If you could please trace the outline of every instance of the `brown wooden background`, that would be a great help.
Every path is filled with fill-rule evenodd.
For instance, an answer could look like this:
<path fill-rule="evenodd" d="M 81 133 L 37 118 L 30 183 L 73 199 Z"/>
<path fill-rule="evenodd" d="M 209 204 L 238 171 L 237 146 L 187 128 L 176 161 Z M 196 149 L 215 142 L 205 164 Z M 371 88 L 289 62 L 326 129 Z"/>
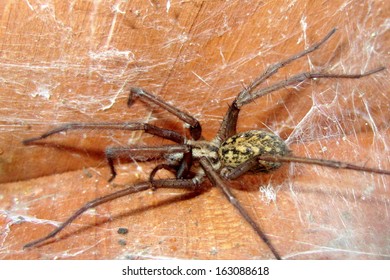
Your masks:
<path fill-rule="evenodd" d="M 29 251 L 22 250 L 23 244 L 46 234 L 87 201 L 120 188 L 106 182 L 109 175 L 103 153 L 106 145 L 161 144 L 162 140 L 135 132 L 74 132 L 51 138 L 46 146 L 22 146 L 21 141 L 68 121 L 145 121 L 185 132 L 183 125 L 165 112 L 138 102 L 129 110 L 126 106 L 127 89 L 130 85 L 144 87 L 197 117 L 201 121 L 207 140 L 214 136 L 227 106 L 237 92 L 270 64 L 288 56 L 319 40 L 335 26 L 338 33 L 320 50 L 281 71 L 273 80 L 282 79 L 300 71 L 361 72 L 381 65 L 388 66 L 390 49 L 388 25 L 389 7 L 385 0 L 367 1 L 89 1 L 29 1 L 1 1 L 0 56 L 0 223 L 0 259 L 99 259 L 130 258 L 252 259 L 272 257 L 267 249 L 216 188 L 196 197 L 177 191 L 163 191 L 142 193 L 106 204 L 84 215 L 60 235 L 59 240 Z M 390 258 L 389 177 L 297 165 L 287 165 L 273 174 L 244 177 L 231 185 L 242 203 L 262 227 L 284 258 L 363 258 Z M 387 70 L 372 77 L 356 81 L 315 81 L 281 91 L 245 107 L 239 122 L 240 131 L 267 127 L 286 139 L 297 155 L 335 159 L 390 169 L 389 160 L 389 79 Z M 119 175 L 115 184 L 130 184 L 145 179 L 155 163 L 123 163 L 118 166 Z M 277 191 L 277 200 L 268 205 L 261 199 L 260 186 L 273 186 Z M 125 237 L 117 234 L 118 227 L 127 227 L 130 231 Z"/>

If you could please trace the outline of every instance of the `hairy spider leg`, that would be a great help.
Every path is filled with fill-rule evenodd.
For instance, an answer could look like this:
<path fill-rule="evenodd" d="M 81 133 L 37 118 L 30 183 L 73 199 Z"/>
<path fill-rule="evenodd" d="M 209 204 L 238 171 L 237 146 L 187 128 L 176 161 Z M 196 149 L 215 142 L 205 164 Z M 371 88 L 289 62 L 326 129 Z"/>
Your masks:
<path fill-rule="evenodd" d="M 76 122 L 74 123 L 68 123 L 48 131 L 40 136 L 26 139 L 21 142 L 25 145 L 28 145 L 40 140 L 42 140 L 50 136 L 66 131 L 72 130 L 95 129 L 101 129 L 108 130 L 106 129 L 125 130 L 132 131 L 141 130 L 152 135 L 167 139 L 177 143 L 182 144 L 185 142 L 185 138 L 181 135 L 175 131 L 158 127 L 147 123 L 129 122 L 123 122 L 121 123 L 115 122 L 86 123 Z"/>
<path fill-rule="evenodd" d="M 229 180 L 233 180 L 241 176 L 249 171 L 259 164 L 258 163 L 259 157 L 257 156 L 255 156 L 241 164 L 237 166 L 232 169 L 228 170 L 224 170 L 224 172 L 221 172 L 222 177 Z"/>
<path fill-rule="evenodd" d="M 387 175 L 390 175 L 390 170 L 385 170 L 374 168 L 356 165 L 349 163 L 332 160 L 321 159 L 301 157 L 291 155 L 287 156 L 282 156 L 276 155 L 278 156 L 268 155 L 261 155 L 257 157 L 257 160 L 271 161 L 276 162 L 294 162 L 306 164 L 316 165 L 328 167 L 336 169 L 342 169 L 353 170 L 372 173 Z"/>
<path fill-rule="evenodd" d="M 154 180 L 154 178 L 158 171 L 163 169 L 166 170 L 167 170 L 175 174 L 177 172 L 178 166 L 176 165 L 171 164 L 167 164 L 163 163 L 164 164 L 158 164 L 152 171 L 149 175 L 149 182 L 153 182 Z"/>
<path fill-rule="evenodd" d="M 251 103 L 252 101 L 280 89 L 293 85 L 297 85 L 309 79 L 337 78 L 338 79 L 358 79 L 377 73 L 386 69 L 385 67 L 379 67 L 372 70 L 363 73 L 349 74 L 325 73 L 319 73 L 305 72 L 297 74 L 286 80 L 276 83 L 272 85 L 249 94 L 236 101 L 236 104 L 239 108 L 246 104 Z"/>
<path fill-rule="evenodd" d="M 374 168 L 356 165 L 349 163 L 339 161 L 322 159 L 310 158 L 296 156 L 290 155 L 286 156 L 276 155 L 259 155 L 252 158 L 238 166 L 232 169 L 227 171 L 222 175 L 224 179 L 233 180 L 241 176 L 250 170 L 257 165 L 259 160 L 265 161 L 278 162 L 295 162 L 305 164 L 317 165 L 336 169 L 340 169 L 353 170 L 386 175 L 390 175 L 390 171 Z"/>
<path fill-rule="evenodd" d="M 319 48 L 335 33 L 337 29 L 333 28 L 323 39 L 300 52 L 291 56 L 286 59 L 269 66 L 263 74 L 257 78 L 243 91 L 239 94 L 245 94 L 248 92 L 250 92 L 266 80 L 273 75 L 278 72 L 278 70 L 289 64 L 294 61 L 315 51 Z"/>
<path fill-rule="evenodd" d="M 63 230 L 70 224 L 78 217 L 82 214 L 89 209 L 93 208 L 105 203 L 125 196 L 143 191 L 150 189 L 165 188 L 186 189 L 193 192 L 200 188 L 201 180 L 184 179 L 180 180 L 174 179 L 165 179 L 161 180 L 154 180 L 152 185 L 150 182 L 142 182 L 116 192 L 98 198 L 90 201 L 85 204 L 73 214 L 64 222 L 61 225 L 44 237 L 36 240 L 29 243 L 25 244 L 23 248 L 27 248 L 34 247 L 54 237 Z"/>
<path fill-rule="evenodd" d="M 137 97 L 153 103 L 166 110 L 177 117 L 184 122 L 190 125 L 190 133 L 191 137 L 195 140 L 199 140 L 201 136 L 202 129 L 199 121 L 187 113 L 169 104 L 155 95 L 147 92 L 140 88 L 131 88 L 128 101 L 128 106 L 131 106 L 133 104 L 135 97 Z"/>
<path fill-rule="evenodd" d="M 93 129 L 111 129 L 135 131 L 136 130 L 142 130 L 147 133 L 167 139 L 180 144 L 184 144 L 186 140 L 183 136 L 176 132 L 171 130 L 162 128 L 146 123 L 129 122 L 117 123 L 106 122 L 98 123 L 79 123 L 75 122 L 66 124 L 53 129 L 37 137 L 30 138 L 23 141 L 23 144 L 27 145 L 46 138 L 55 134 L 70 130 Z M 201 136 L 201 126 L 197 120 L 188 114 L 170 105 L 156 96 L 141 89 L 137 88 L 131 88 L 129 98 L 127 103 L 130 107 L 134 102 L 135 97 L 147 100 L 157 105 L 171 113 L 186 123 L 190 125 L 190 134 L 195 139 L 199 139 Z M 177 178 L 187 178 L 193 161 L 191 151 L 189 151 L 184 154 L 183 159 L 176 173 Z M 116 174 L 113 162 L 115 155 L 111 150 L 106 151 L 106 156 L 111 172 L 110 182 L 115 178 Z M 125 149 L 119 154 L 123 155 L 126 149 Z"/>
<path fill-rule="evenodd" d="M 233 135 L 237 134 L 236 129 L 237 121 L 239 113 L 241 106 L 238 105 L 237 102 L 243 96 L 248 94 L 266 80 L 270 77 L 277 73 L 279 69 L 304 56 L 315 51 L 322 45 L 336 32 L 336 28 L 334 28 L 320 41 L 312 45 L 308 48 L 298 53 L 291 56 L 284 60 L 271 65 L 265 70 L 263 74 L 256 78 L 252 83 L 239 93 L 226 113 L 223 119 L 223 121 L 216 137 L 222 142 Z"/>
<path fill-rule="evenodd" d="M 69 123 L 50 130 L 39 136 L 23 140 L 24 145 L 32 144 L 37 141 L 42 140 L 52 135 L 71 130 L 94 129 L 110 129 L 134 131 L 141 130 L 152 135 L 167 139 L 180 144 L 185 144 L 185 137 L 172 130 L 162 128 L 146 123 L 129 122 L 117 123 L 103 122 L 101 123 Z M 117 157 L 125 155 L 127 151 L 131 157 L 131 152 L 135 153 L 134 148 L 121 147 L 123 148 L 108 148 L 105 153 L 111 172 L 111 178 L 107 181 L 111 182 L 116 177 L 116 173 L 113 161 Z M 181 166 L 181 174 L 187 174 L 192 164 L 192 158 L 184 157 Z"/>
<path fill-rule="evenodd" d="M 160 159 L 164 157 L 164 155 L 170 154 L 181 153 L 186 154 L 190 152 L 190 148 L 186 145 L 165 145 L 161 146 L 129 147 L 108 147 L 105 152 L 106 158 L 111 172 L 111 176 L 108 181 L 109 182 L 113 181 L 117 174 L 116 169 L 115 171 L 114 161 L 119 158 L 130 158 L 134 160 L 143 161 L 147 161 L 153 159 Z"/>
<path fill-rule="evenodd" d="M 185 137 L 176 132 L 168 129 L 164 129 L 147 123 L 131 122 L 111 122 L 87 123 L 75 122 L 73 123 L 68 123 L 53 129 L 37 137 L 30 138 L 23 140 L 23 144 L 27 145 L 39 140 L 41 140 L 58 133 L 70 130 L 93 129 L 111 129 L 135 131 L 136 130 L 143 130 L 147 133 L 167 139 L 171 140 L 182 145 L 185 141 Z M 147 100 L 159 106 L 176 116 L 181 120 L 190 125 L 190 132 L 193 138 L 197 141 L 201 136 L 201 125 L 197 120 L 188 114 L 172 106 L 154 95 L 139 88 L 131 88 L 127 104 L 130 106 L 134 103 L 135 96 Z"/>
<path fill-rule="evenodd" d="M 210 161 L 206 157 L 202 157 L 200 160 L 201 165 L 205 171 L 205 173 L 214 186 L 218 186 L 228 200 L 239 212 L 244 219 L 249 223 L 252 228 L 268 247 L 271 251 L 276 259 L 280 260 L 281 258 L 280 254 L 277 251 L 268 238 L 264 233 L 259 226 L 250 216 L 245 209 L 241 205 L 233 194 L 230 190 L 228 186 L 226 186 L 223 180 L 220 176 L 214 169 Z"/>
<path fill-rule="evenodd" d="M 190 169 L 192 165 L 193 161 L 192 153 L 192 149 L 188 146 L 188 150 L 182 152 L 183 154 L 183 158 L 182 162 L 178 165 L 174 164 L 168 164 L 164 163 L 162 164 L 158 164 L 152 171 L 149 176 L 149 181 L 152 182 L 154 181 L 154 178 L 158 171 L 162 169 L 167 170 L 171 172 L 175 175 L 177 179 L 190 179 L 192 174 L 190 173 Z"/>
<path fill-rule="evenodd" d="M 310 47 L 282 61 L 269 66 L 264 73 L 254 80 L 249 86 L 239 93 L 233 102 L 229 107 L 224 117 L 220 128 L 217 135 L 217 139 L 222 142 L 228 138 L 236 134 L 236 130 L 237 122 L 240 110 L 243 105 L 250 103 L 256 99 L 285 87 L 298 84 L 308 79 L 331 78 L 353 79 L 357 79 L 377 73 L 387 68 L 383 67 L 379 67 L 364 73 L 348 74 L 326 73 L 317 73 L 305 72 L 295 75 L 287 80 L 281 81 L 269 86 L 254 92 L 251 92 L 267 79 L 276 73 L 279 69 L 296 60 L 318 49 L 322 45 L 335 33 L 336 29 L 332 29 L 322 40 L 314 44 Z"/>

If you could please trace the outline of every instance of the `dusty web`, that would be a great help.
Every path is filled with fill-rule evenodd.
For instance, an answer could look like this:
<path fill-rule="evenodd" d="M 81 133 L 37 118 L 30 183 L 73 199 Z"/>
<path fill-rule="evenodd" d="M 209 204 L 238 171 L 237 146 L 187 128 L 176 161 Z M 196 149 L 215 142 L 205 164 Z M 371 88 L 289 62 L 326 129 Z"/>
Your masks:
<path fill-rule="evenodd" d="M 385 14 L 385 1 L 336 1 L 327 8 L 317 6 L 309 1 L 227 1 L 101 1 L 64 3 L 60 1 L 28 0 L 10 2 L 4 12 L 9 19 L 2 22 L 0 135 L 1 179 L 5 184 L 0 210 L 4 218 L 1 256 L 23 258 L 24 252 L 20 248 L 23 242 L 12 229 L 23 220 L 29 225 L 59 224 L 70 212 L 62 212 L 57 216 L 45 217 L 44 210 L 51 207 L 69 208 L 68 203 L 80 194 L 79 205 L 95 197 L 110 188 L 104 181 L 108 174 L 102 152 L 106 146 L 160 144 L 164 142 L 140 132 L 96 131 L 66 133 L 53 139 L 54 144 L 64 144 L 59 150 L 52 147 L 26 147 L 20 144 L 21 140 L 41 133 L 52 127 L 72 121 L 137 121 L 151 123 L 185 132 L 185 126 L 163 111 L 139 102 L 129 109 L 125 106 L 129 85 L 143 87 L 198 118 L 203 125 L 205 139 L 211 139 L 215 135 L 225 111 L 237 92 L 247 85 L 269 65 L 310 45 L 337 26 L 338 32 L 325 47 L 283 69 L 265 85 L 303 71 L 323 71 L 337 73 L 360 73 L 389 63 L 389 16 Z M 390 222 L 388 186 L 389 178 L 367 174 L 357 174 L 291 164 L 275 175 L 265 175 L 263 179 L 251 178 L 255 191 L 242 192 L 240 197 L 262 222 L 282 224 L 288 228 L 296 226 L 295 235 L 287 235 L 277 227 L 270 226 L 270 234 L 281 244 L 288 244 L 290 257 L 319 257 L 327 253 L 336 258 L 381 258 L 390 256 L 388 240 L 389 227 L 381 228 L 379 220 Z M 372 77 L 354 81 L 325 80 L 311 81 L 273 93 L 243 108 L 239 123 L 239 130 L 267 128 L 282 136 L 298 156 L 335 159 L 389 170 L 389 81 L 387 70 Z M 202 202 L 210 208 L 189 204 L 195 211 L 199 206 L 209 220 L 199 222 L 191 215 L 188 222 L 172 217 L 173 207 L 161 210 L 162 219 L 146 213 L 138 217 L 126 216 L 133 225 L 132 232 L 137 238 L 127 241 L 128 249 L 118 254 L 113 248 L 105 258 L 124 256 L 152 258 L 248 258 L 265 257 L 260 249 L 247 250 L 225 245 L 217 233 L 210 245 L 205 235 L 190 239 L 195 233 L 217 228 L 212 222 L 217 213 L 212 202 Z M 47 258 L 86 258 L 115 233 L 114 226 L 107 228 L 102 222 L 94 239 L 82 243 L 84 236 L 71 238 L 69 249 L 60 248 L 48 249 L 43 255 Z M 118 170 L 125 182 L 146 179 L 152 165 L 128 162 L 119 165 Z M 109 209 L 86 214 L 86 218 L 76 223 L 80 227 L 96 216 L 98 221 L 111 218 Z M 74 179 L 66 172 L 82 170 L 92 190 L 79 191 L 80 176 Z M 64 184 L 49 175 L 63 173 L 72 182 Z M 130 211 L 146 205 L 138 202 L 120 211 Z M 149 226 L 141 222 L 150 217 L 158 219 Z M 273 202 L 268 205 L 260 200 L 262 194 Z M 18 182 L 28 182 L 28 188 L 20 190 Z M 235 189 L 242 189 L 244 183 L 234 183 Z M 46 207 L 37 206 L 42 201 L 50 201 Z M 252 244 L 246 236 L 240 242 Z M 190 226 L 194 224 L 204 224 L 204 228 Z M 160 197 L 170 197 L 171 193 L 165 192 Z M 229 205 L 218 206 L 228 211 Z M 384 234 L 373 238 L 379 230 Z M 53 227 L 44 227 L 42 234 Z M 39 181 L 50 176 L 49 182 Z M 271 212 L 263 217 L 262 210 Z"/>

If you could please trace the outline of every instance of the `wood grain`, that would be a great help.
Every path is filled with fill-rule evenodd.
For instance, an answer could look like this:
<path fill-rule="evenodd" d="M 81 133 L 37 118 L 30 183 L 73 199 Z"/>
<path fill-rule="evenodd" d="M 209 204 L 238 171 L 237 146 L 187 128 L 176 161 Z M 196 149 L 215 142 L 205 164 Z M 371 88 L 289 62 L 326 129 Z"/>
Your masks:
<path fill-rule="evenodd" d="M 114 184 L 108 184 L 109 172 L 104 159 L 104 150 L 106 146 L 160 144 L 165 142 L 139 132 L 130 133 L 110 131 L 71 132 L 48 139 L 45 145 L 23 146 L 20 141 L 40 134 L 57 125 L 72 121 L 145 121 L 186 133 L 184 125 L 165 112 L 139 102 L 130 108 L 125 107 L 128 86 L 142 87 L 192 114 L 202 123 L 205 139 L 211 139 L 215 134 L 229 103 L 238 92 L 269 65 L 299 51 L 320 39 L 334 27 L 339 29 L 329 43 L 320 50 L 280 71 L 270 83 L 302 71 L 358 72 L 389 64 L 389 34 L 385 25 L 390 13 L 385 1 L 257 1 L 170 1 L 169 8 L 166 1 L 73 1 L 71 6 L 65 1 L 52 0 L 45 6 L 33 1 L 1 1 L 0 66 L 0 193 L 1 259 L 254 259 L 273 258 L 269 251 L 218 190 L 211 187 L 200 195 L 168 190 L 142 193 L 111 202 L 85 214 L 55 240 L 33 250 L 22 250 L 24 244 L 46 234 L 87 201 L 127 185 L 146 179 L 155 163 L 121 162 L 118 167 L 119 175 Z M 390 179 L 384 176 L 297 165 L 286 165 L 275 173 L 241 178 L 231 184 L 233 191 L 266 233 L 284 258 L 302 259 L 381 259 L 390 257 L 388 204 Z M 275 93 L 244 107 L 239 123 L 239 131 L 268 127 L 286 140 L 297 155 L 332 159 L 389 169 L 389 80 L 387 71 L 358 81 L 325 80 L 311 82 Z M 260 186 L 273 186 L 277 191 L 277 200 L 268 204 L 261 199 Z M 128 235 L 117 234 L 118 227 L 129 228 Z"/>

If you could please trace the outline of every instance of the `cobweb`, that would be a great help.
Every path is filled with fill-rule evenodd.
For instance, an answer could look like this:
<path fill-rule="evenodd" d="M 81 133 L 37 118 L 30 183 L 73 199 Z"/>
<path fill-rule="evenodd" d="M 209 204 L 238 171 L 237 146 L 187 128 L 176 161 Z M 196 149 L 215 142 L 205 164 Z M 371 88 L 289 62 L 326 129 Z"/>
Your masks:
<path fill-rule="evenodd" d="M 106 181 L 109 176 L 103 150 L 108 146 L 161 144 L 167 142 L 139 132 L 97 131 L 76 131 L 53 137 L 44 145 L 23 147 L 22 140 L 42 133 L 50 128 L 73 121 L 137 121 L 151 123 L 186 133 L 186 127 L 164 111 L 139 102 L 127 109 L 126 100 L 129 86 L 142 87 L 195 116 L 202 123 L 205 139 L 213 139 L 228 106 L 237 94 L 268 66 L 297 52 L 319 40 L 335 27 L 339 30 L 320 50 L 284 68 L 263 86 L 303 71 L 321 71 L 333 73 L 361 73 L 383 65 L 387 67 L 389 60 L 389 14 L 385 1 L 334 1 L 323 6 L 306 1 L 92 1 L 87 3 L 79 1 L 24 0 L 0 5 L 3 11 L 1 40 L 0 151 L 0 172 L 1 258 L 259 258 L 272 257 L 254 236 L 241 232 L 244 225 L 218 191 L 209 191 L 201 197 L 185 197 L 184 201 L 175 201 L 176 191 L 137 195 L 122 202 L 88 212 L 65 235 L 65 243 L 55 242 L 34 251 L 22 251 L 23 244 L 46 234 L 84 203 L 114 189 Z M 294 164 L 289 164 L 274 174 L 257 175 L 231 184 L 238 197 L 279 248 L 284 258 L 389 258 L 389 177 Z M 389 170 L 389 88 L 388 69 L 375 75 L 359 80 L 319 80 L 307 82 L 273 93 L 243 108 L 238 125 L 240 131 L 252 129 L 268 129 L 281 136 L 298 156 L 333 159 Z M 131 160 L 118 163 L 118 184 L 131 184 L 147 178 L 155 163 L 147 164 Z M 131 233 L 118 244 L 116 228 L 126 224 Z M 97 225 L 84 230 L 95 221 Z"/>

